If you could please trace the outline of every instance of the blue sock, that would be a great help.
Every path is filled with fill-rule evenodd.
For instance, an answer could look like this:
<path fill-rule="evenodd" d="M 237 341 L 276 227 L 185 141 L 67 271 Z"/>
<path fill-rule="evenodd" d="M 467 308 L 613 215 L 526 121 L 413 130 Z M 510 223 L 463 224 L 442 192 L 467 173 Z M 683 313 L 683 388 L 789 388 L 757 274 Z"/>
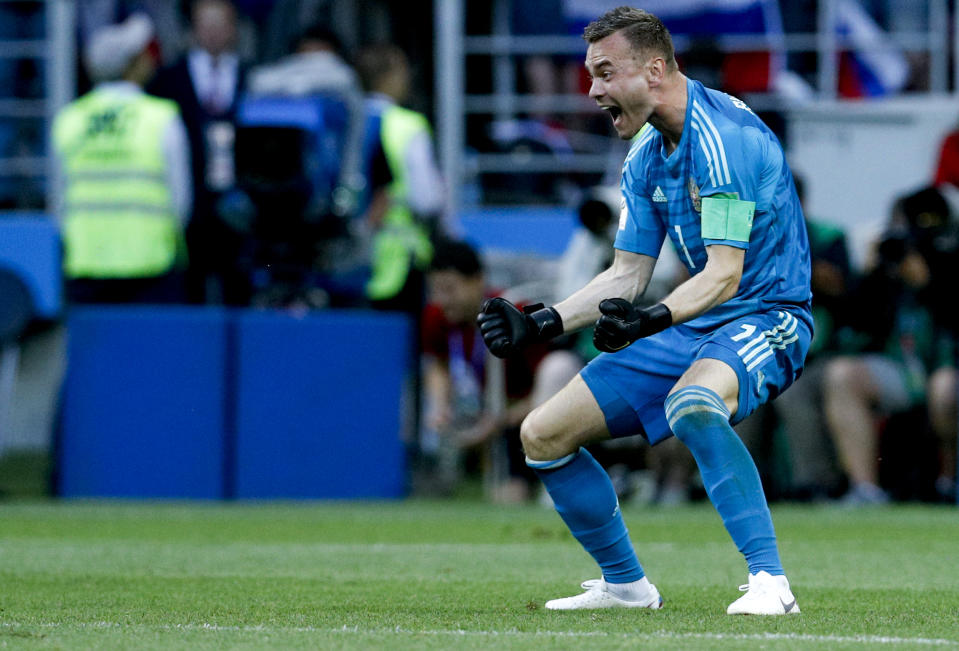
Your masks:
<path fill-rule="evenodd" d="M 527 461 L 543 482 L 559 514 L 573 535 L 598 563 L 607 583 L 626 583 L 640 580 L 645 576 L 629 537 L 612 483 L 604 468 L 582 447 L 578 452 L 554 461 Z"/>
<path fill-rule="evenodd" d="M 766 570 L 771 576 L 784 574 L 778 552 L 772 521 L 756 466 L 749 453 L 729 422 L 729 412 L 721 398 L 715 392 L 700 386 L 688 386 L 670 395 L 665 404 L 667 417 L 671 430 L 691 451 L 697 463 L 707 493 L 734 542 L 745 557 L 751 574 Z"/>

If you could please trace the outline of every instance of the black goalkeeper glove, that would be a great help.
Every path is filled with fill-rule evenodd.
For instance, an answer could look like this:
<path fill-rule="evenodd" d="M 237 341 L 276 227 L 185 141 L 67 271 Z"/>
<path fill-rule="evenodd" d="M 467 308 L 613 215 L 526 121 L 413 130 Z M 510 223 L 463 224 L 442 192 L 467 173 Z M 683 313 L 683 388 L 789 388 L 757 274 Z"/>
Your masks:
<path fill-rule="evenodd" d="M 485 343 L 492 354 L 503 359 L 516 354 L 525 346 L 531 343 L 550 339 L 563 333 L 562 319 L 553 307 L 546 308 L 541 304 L 527 306 L 521 311 L 512 303 L 499 297 L 486 300 L 483 305 L 477 321 Z"/>
<path fill-rule="evenodd" d="M 623 298 L 604 299 L 599 306 L 602 315 L 596 323 L 593 336 L 593 343 L 598 350 L 605 352 L 616 352 L 625 348 L 637 339 L 652 335 L 672 326 L 672 316 L 667 306 L 661 303 L 645 308 L 638 308 Z"/>

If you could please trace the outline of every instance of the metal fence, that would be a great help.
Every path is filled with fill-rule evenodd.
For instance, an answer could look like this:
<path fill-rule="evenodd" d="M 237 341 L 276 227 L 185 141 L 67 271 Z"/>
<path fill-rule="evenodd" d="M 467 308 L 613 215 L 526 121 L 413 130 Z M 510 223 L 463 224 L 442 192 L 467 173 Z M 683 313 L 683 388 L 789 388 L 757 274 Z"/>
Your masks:
<path fill-rule="evenodd" d="M 560 158 L 546 154 L 524 156 L 521 160 L 502 152 L 467 156 L 466 123 L 468 117 L 479 114 L 490 114 L 495 119 L 507 119 L 546 105 L 552 113 L 583 113 L 595 111 L 594 103 L 584 96 L 563 94 L 535 97 L 517 92 L 516 59 L 530 55 L 585 55 L 585 44 L 579 36 L 526 36 L 510 34 L 509 17 L 512 3 L 522 0 L 494 0 L 492 7 L 492 34 L 468 35 L 465 22 L 467 0 L 434 0 L 437 118 L 438 147 L 445 176 L 449 180 L 451 208 L 461 206 L 463 184 L 483 174 L 507 171 L 517 173 L 583 171 L 604 172 L 609 166 L 608 156 L 579 153 Z M 885 47 L 890 42 L 904 52 L 922 53 L 928 56 L 928 94 L 941 95 L 959 90 L 959 73 L 952 35 L 959 34 L 959 17 L 951 0 L 921 0 L 912 6 L 929 29 L 916 31 L 892 31 L 884 34 L 885 44 L 858 46 L 847 37 L 837 34 L 835 29 L 838 0 L 819 0 L 815 33 L 786 32 L 777 41 L 777 47 L 784 53 L 813 53 L 816 61 L 813 102 L 827 102 L 837 99 L 839 78 L 839 53 L 846 50 Z M 488 94 L 467 94 L 464 80 L 468 57 L 485 57 L 489 60 L 493 91 Z M 769 49 L 770 41 L 766 35 L 717 35 L 715 43 L 722 52 L 744 52 Z M 786 108 L 776 96 L 753 95 L 747 99 L 756 108 L 774 109 Z M 673 37 L 676 48 L 680 53 L 690 45 L 690 40 L 681 36 Z"/>
<path fill-rule="evenodd" d="M 18 9 L 41 12 L 42 27 L 37 34 L 24 38 L 0 38 L 0 63 L 14 63 L 24 60 L 34 60 L 43 77 L 43 90 L 41 98 L 27 98 L 8 96 L 0 100 L 0 119 L 9 128 L 17 130 L 27 121 L 42 120 L 40 147 L 34 151 L 0 152 L 0 178 L 14 181 L 30 179 L 49 189 L 46 193 L 48 207 L 56 202 L 56 197 L 51 195 L 57 185 L 51 181 L 56 172 L 51 162 L 45 142 L 49 124 L 58 109 L 74 98 L 76 85 L 75 65 L 76 55 L 75 29 L 76 19 L 76 3 L 72 0 L 0 0 L 0 9 L 8 9 L 17 4 Z"/>
<path fill-rule="evenodd" d="M 450 184 L 450 208 L 460 207 L 463 182 L 482 174 L 586 171 L 603 172 L 609 168 L 608 156 L 598 153 L 576 153 L 560 158 L 546 154 L 530 154 L 521 160 L 496 152 L 467 157 L 466 122 L 469 117 L 487 113 L 497 120 L 519 115 L 547 104 L 552 113 L 588 113 L 595 109 L 585 96 L 562 94 L 535 98 L 517 91 L 515 64 L 518 57 L 535 54 L 581 56 L 586 49 L 578 36 L 522 36 L 510 34 L 509 15 L 513 0 L 494 0 L 492 7 L 492 29 L 490 34 L 468 35 L 465 22 L 467 0 L 434 0 L 435 84 L 438 147 L 445 176 Z M 44 119 L 48 124 L 57 110 L 76 95 L 76 39 L 77 3 L 73 0 L 32 0 L 44 13 L 44 35 L 33 39 L 0 39 L 0 61 L 30 59 L 38 61 L 44 75 L 44 97 L 33 99 L 0 97 L 0 120 L 9 122 Z M 959 65 L 954 44 L 959 33 L 959 15 L 952 0 L 927 0 L 915 3 L 928 30 L 887 33 L 886 37 L 904 51 L 928 55 L 929 94 L 941 95 L 959 90 Z M 787 30 L 779 43 L 786 53 L 814 53 L 817 63 L 815 94 L 818 101 L 830 101 L 837 97 L 838 77 L 837 54 L 852 45 L 833 30 L 838 0 L 819 0 L 815 33 L 794 33 Z M 55 171 L 46 148 L 29 154 L 0 152 L 0 178 L 34 178 L 45 183 L 48 208 L 57 205 Z M 486 94 L 467 94 L 464 77 L 467 57 L 487 57 L 490 65 L 493 92 Z M 724 52 L 752 51 L 769 47 L 765 36 L 719 35 L 715 43 Z M 751 104 L 776 107 L 776 97 L 750 97 Z M 27 5 L 30 0 L 0 0 L 0 5 Z M 676 37 L 676 47 L 680 52 L 690 44 L 687 39 Z"/>

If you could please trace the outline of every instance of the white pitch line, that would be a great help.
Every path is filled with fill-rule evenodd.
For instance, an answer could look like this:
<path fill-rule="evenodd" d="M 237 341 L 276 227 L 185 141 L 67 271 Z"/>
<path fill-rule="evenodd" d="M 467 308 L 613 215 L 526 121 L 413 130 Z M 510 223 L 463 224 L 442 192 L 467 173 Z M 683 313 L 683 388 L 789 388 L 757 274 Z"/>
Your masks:
<path fill-rule="evenodd" d="M 517 637 L 607 638 L 612 639 L 645 640 L 686 639 L 757 641 L 786 641 L 820 643 L 846 643 L 870 645 L 913 645 L 959 647 L 959 640 L 932 638 L 915 638 L 867 635 L 821 635 L 790 633 L 762 633 L 750 634 L 682 632 L 662 631 L 621 633 L 596 631 L 592 632 L 538 630 L 534 631 L 523 631 L 512 629 L 497 631 L 454 629 L 417 630 L 400 627 L 388 628 L 361 628 L 357 626 L 345 626 L 338 628 L 325 628 L 308 626 L 292 627 L 257 625 L 240 626 L 208 624 L 133 625 L 102 621 L 97 622 L 63 623 L 30 623 L 0 622 L 0 628 L 26 628 L 35 627 L 50 628 L 73 627 L 130 629 L 141 628 L 155 630 L 174 630 L 253 633 L 260 632 L 279 633 L 283 632 L 296 633 L 394 635 L 418 635 L 464 637 Z"/>
<path fill-rule="evenodd" d="M 912 644 L 936 646 L 959 646 L 959 640 L 924 638 L 907 638 L 865 635 L 853 636 L 819 635 L 784 633 L 733 634 L 659 631 L 646 633 L 641 632 L 631 633 L 589 632 L 565 631 L 520 631 L 516 630 L 494 631 L 446 630 L 413 630 L 400 628 L 392 629 L 365 629 L 344 626 L 340 629 L 332 629 L 332 632 L 379 634 L 390 633 L 447 636 L 461 636 L 492 637 L 505 636 L 518 637 L 531 636 L 535 637 L 604 638 L 637 640 L 688 639 L 759 641 L 773 641 L 782 640 L 812 642 L 878 644 L 896 645 L 901 644 Z"/>

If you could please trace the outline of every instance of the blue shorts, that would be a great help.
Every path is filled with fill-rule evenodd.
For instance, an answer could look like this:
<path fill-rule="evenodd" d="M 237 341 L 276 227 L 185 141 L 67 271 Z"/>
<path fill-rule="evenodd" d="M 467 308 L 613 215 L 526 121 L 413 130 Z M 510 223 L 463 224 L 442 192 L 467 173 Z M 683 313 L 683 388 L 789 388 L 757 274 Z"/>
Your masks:
<path fill-rule="evenodd" d="M 802 309 L 778 307 L 770 310 L 741 317 L 707 332 L 681 324 L 635 342 L 623 351 L 602 354 L 590 362 L 580 373 L 602 410 L 612 437 L 643 434 L 652 445 L 671 436 L 664 409 L 665 399 L 682 374 L 698 359 L 708 358 L 721 360 L 734 369 L 739 380 L 738 409 L 731 421 L 734 425 L 744 419 L 760 405 L 775 398 L 799 377 L 812 336 L 808 312 Z"/>

